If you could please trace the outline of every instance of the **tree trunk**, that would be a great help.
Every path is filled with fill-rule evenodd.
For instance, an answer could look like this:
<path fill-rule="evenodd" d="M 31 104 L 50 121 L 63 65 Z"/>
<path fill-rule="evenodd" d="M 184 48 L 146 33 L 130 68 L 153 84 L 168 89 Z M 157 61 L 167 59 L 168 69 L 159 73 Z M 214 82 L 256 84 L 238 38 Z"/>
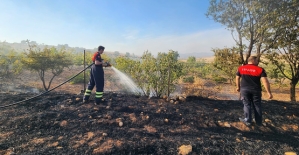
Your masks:
<path fill-rule="evenodd" d="M 253 20 L 251 16 L 250 18 L 250 31 L 249 29 L 250 35 L 250 39 L 248 49 L 247 51 L 245 63 L 248 64 L 248 59 L 251 55 L 252 50 L 255 43 L 254 34 L 255 36 L 254 32 L 255 34 L 253 26 Z"/>
<path fill-rule="evenodd" d="M 298 80 L 292 80 L 290 84 L 290 98 L 291 102 L 296 102 L 296 85 L 298 82 Z"/>
<path fill-rule="evenodd" d="M 44 89 L 47 91 L 48 91 L 48 90 L 45 83 L 45 76 L 44 78 L 45 74 L 45 71 L 44 70 L 40 70 L 39 73 L 40 78 L 43 84 Z"/>
<path fill-rule="evenodd" d="M 56 76 L 57 75 L 53 75 L 53 76 L 49 82 L 47 90 L 47 92 L 50 88 L 51 84 L 53 80 Z"/>
<path fill-rule="evenodd" d="M 239 47 L 237 48 L 239 48 L 240 62 L 242 64 L 244 64 L 245 63 L 243 55 L 244 51 L 243 53 L 243 47 L 242 36 L 240 30 L 237 30 L 239 38 L 239 45 L 238 43 Z"/>
<path fill-rule="evenodd" d="M 171 95 L 170 94 L 170 66 L 169 65 L 171 64 L 168 64 L 168 76 L 167 89 L 167 96 Z"/>

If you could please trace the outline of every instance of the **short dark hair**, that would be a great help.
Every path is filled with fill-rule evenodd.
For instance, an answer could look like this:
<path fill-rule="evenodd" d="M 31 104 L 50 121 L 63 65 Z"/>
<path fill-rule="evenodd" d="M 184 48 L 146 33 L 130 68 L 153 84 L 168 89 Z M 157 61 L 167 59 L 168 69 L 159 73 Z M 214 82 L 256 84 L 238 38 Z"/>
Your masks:
<path fill-rule="evenodd" d="M 106 48 L 103 46 L 99 46 L 98 49 L 98 51 L 103 50 Z"/>

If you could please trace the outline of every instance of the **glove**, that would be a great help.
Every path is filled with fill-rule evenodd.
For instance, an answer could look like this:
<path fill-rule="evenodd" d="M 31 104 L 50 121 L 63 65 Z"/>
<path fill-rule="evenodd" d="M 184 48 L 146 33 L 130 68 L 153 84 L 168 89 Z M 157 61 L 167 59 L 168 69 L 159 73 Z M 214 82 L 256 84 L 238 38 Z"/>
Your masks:
<path fill-rule="evenodd" d="M 107 63 L 105 62 L 103 62 L 102 66 L 105 67 L 107 67 Z"/>
<path fill-rule="evenodd" d="M 108 62 L 104 62 L 103 65 L 103 67 L 111 67 L 111 64 Z"/>

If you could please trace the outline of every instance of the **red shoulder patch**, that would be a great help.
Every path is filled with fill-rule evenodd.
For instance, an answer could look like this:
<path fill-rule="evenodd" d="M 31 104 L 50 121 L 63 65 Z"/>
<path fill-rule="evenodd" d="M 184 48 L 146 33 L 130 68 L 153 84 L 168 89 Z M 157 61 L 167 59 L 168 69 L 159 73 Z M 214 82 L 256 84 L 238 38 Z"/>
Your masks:
<path fill-rule="evenodd" d="M 94 62 L 98 56 L 98 52 L 95 52 L 92 57 L 92 61 Z"/>

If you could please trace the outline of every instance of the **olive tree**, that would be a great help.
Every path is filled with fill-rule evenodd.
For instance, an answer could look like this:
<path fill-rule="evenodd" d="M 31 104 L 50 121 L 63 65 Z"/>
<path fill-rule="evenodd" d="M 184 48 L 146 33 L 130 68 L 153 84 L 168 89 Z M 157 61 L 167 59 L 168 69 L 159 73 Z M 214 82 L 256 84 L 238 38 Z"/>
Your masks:
<path fill-rule="evenodd" d="M 28 52 L 24 52 L 25 57 L 23 58 L 21 62 L 29 69 L 37 73 L 38 73 L 39 76 L 45 90 L 48 91 L 54 78 L 62 73 L 64 68 L 72 65 L 73 64 L 71 59 L 69 55 L 71 54 L 68 52 L 63 48 L 59 50 L 58 50 L 54 47 L 46 47 L 42 49 L 38 48 L 37 46 L 28 44 L 29 46 Z M 51 74 L 50 79 L 48 83 L 46 81 L 46 72 L 50 72 Z"/>
<path fill-rule="evenodd" d="M 1 49 L 0 50 L 0 75 L 2 79 L 10 80 L 14 80 L 22 71 L 23 70 L 23 66 L 21 62 L 22 57 L 19 53 L 12 49 L 9 49 L 8 51 Z"/>
<path fill-rule="evenodd" d="M 231 84 L 235 83 L 233 81 L 235 78 L 237 69 L 239 66 L 238 58 L 238 53 L 236 49 L 225 48 L 223 49 L 213 49 L 214 55 L 214 61 L 213 63 L 214 67 L 222 71 L 223 75 L 225 75 L 228 79 L 230 81 L 230 85 Z"/>
<path fill-rule="evenodd" d="M 268 50 L 273 48 L 275 42 L 280 34 L 280 31 L 277 30 L 275 19 L 279 14 L 277 11 L 281 4 L 281 0 L 260 0 L 256 1 L 248 0 L 210 0 L 210 6 L 206 15 L 211 18 L 215 21 L 224 25 L 227 29 L 231 31 L 233 39 L 235 40 L 238 51 L 239 57 L 239 64 L 246 64 L 248 59 L 252 54 L 253 51 L 255 51 L 258 58 Z"/>
<path fill-rule="evenodd" d="M 119 57 L 115 59 L 116 63 L 115 67 L 131 76 L 137 84 L 139 88 L 143 91 L 144 95 L 151 95 L 159 97 L 164 94 L 168 95 L 174 90 L 174 86 L 176 82 L 182 74 L 182 64 L 178 62 L 178 56 L 179 58 L 178 52 L 174 51 L 170 51 L 167 53 L 159 53 L 156 59 L 150 52 L 146 51 L 142 56 L 140 60 L 133 60 L 129 58 L 125 57 Z"/>
<path fill-rule="evenodd" d="M 283 3 L 278 11 L 279 15 L 275 21 L 279 24 L 275 25 L 280 29 L 280 35 L 275 43 L 275 49 L 268 51 L 267 59 L 272 62 L 287 79 L 290 80 L 290 101 L 296 101 L 296 86 L 299 80 L 299 30 L 298 32 L 299 26 L 299 10 L 298 12 L 299 5 L 299 1 L 282 0 Z"/>

